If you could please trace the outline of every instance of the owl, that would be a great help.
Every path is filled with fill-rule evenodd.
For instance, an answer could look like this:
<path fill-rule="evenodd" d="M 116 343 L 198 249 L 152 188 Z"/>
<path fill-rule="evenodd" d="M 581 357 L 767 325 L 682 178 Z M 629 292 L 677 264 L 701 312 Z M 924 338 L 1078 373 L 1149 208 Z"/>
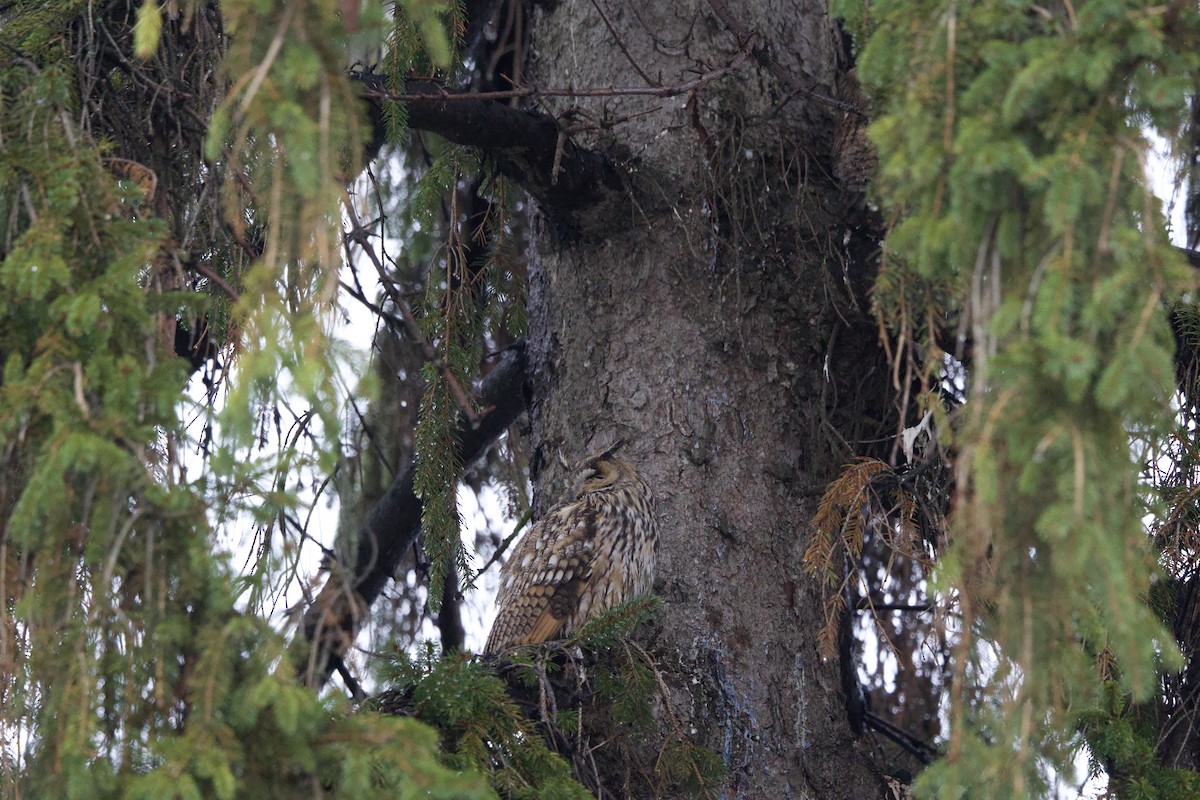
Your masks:
<path fill-rule="evenodd" d="M 615 447 L 587 461 L 576 476 L 576 492 L 554 507 L 520 539 L 513 554 L 502 568 L 497 603 L 499 610 L 484 650 L 492 654 L 513 647 L 566 637 L 579 630 L 588 619 L 651 590 L 654 578 L 657 528 L 652 509 L 652 495 L 649 485 L 630 464 L 614 455 Z"/>

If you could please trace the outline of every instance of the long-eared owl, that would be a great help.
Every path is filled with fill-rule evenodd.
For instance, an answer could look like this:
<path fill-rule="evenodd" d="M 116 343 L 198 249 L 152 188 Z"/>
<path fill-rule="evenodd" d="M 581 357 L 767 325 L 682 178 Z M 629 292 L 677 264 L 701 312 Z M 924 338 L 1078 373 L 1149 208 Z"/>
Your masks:
<path fill-rule="evenodd" d="M 630 464 L 614 455 L 615 447 L 586 461 L 575 477 L 575 491 L 554 507 L 520 539 L 513 554 L 502 567 L 497 603 L 499 610 L 484 650 L 492 654 L 511 647 L 567 637 L 578 630 L 588 619 L 651 590 L 654 579 L 657 532 L 650 487 Z"/>

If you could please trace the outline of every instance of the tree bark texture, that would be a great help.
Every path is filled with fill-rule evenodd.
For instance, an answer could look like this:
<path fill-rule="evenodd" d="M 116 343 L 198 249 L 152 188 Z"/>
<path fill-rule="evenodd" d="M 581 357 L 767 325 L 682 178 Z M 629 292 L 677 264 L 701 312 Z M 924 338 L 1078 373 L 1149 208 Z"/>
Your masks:
<path fill-rule="evenodd" d="M 545 221 L 531 255 L 530 318 L 531 409 L 536 510 L 544 511 L 562 485 L 561 460 L 575 461 L 618 439 L 655 490 L 661 533 L 656 591 L 664 600 L 648 642 L 671 687 L 671 710 L 698 742 L 721 755 L 728 769 L 724 798 L 853 798 L 881 796 L 881 780 L 848 723 L 839 665 L 818 653 L 824 589 L 801 565 L 810 519 L 823 489 L 859 442 L 894 433 L 888 375 L 873 330 L 851 289 L 853 224 L 864 207 L 861 193 L 837 182 L 836 132 L 847 110 L 837 103 L 841 39 L 822 2 L 747 2 L 732 12 L 719 2 L 622 3 L 615 0 L 568 0 L 539 7 L 532 42 L 533 79 L 543 87 L 679 85 L 752 50 L 754 58 L 690 96 L 546 99 L 556 118 L 580 122 L 575 141 L 606 153 L 626 179 L 628 191 L 614 207 L 593 209 L 587 222 L 571 232 Z"/>

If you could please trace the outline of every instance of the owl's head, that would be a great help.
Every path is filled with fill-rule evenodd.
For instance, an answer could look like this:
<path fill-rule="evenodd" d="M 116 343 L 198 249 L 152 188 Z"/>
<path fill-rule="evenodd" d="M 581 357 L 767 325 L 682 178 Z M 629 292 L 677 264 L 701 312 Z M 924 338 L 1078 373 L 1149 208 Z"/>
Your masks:
<path fill-rule="evenodd" d="M 604 490 L 608 488 L 631 483 L 642 484 L 643 482 L 634 468 L 627 462 L 615 455 L 623 442 L 618 442 L 599 455 L 590 458 L 580 467 L 575 476 L 576 496 Z"/>

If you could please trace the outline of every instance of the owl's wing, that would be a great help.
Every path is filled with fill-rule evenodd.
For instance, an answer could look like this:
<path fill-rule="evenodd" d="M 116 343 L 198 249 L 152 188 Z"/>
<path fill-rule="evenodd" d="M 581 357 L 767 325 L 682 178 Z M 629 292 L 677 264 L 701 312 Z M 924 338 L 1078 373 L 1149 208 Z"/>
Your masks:
<path fill-rule="evenodd" d="M 497 597 L 499 611 L 484 652 L 495 652 L 514 646 L 539 643 L 553 638 L 578 605 L 579 597 L 592 572 L 594 515 L 587 513 L 587 503 L 576 502 L 555 510 L 532 528 L 505 567 L 500 591 Z"/>

